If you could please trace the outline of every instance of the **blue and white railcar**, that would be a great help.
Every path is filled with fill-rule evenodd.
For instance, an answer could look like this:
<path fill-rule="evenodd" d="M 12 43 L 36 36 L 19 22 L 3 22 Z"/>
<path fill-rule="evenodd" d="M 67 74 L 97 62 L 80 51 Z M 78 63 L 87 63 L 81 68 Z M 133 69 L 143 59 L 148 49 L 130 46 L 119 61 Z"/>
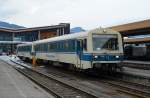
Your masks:
<path fill-rule="evenodd" d="M 106 70 L 109 66 L 111 69 L 114 65 L 114 67 L 123 60 L 123 51 L 122 38 L 119 32 L 114 31 L 109 29 L 105 29 L 100 28 L 96 29 L 95 29 L 88 32 L 84 32 L 71 34 L 51 38 L 37 41 L 33 42 L 34 50 L 36 59 L 39 60 L 39 59 L 44 60 L 61 63 L 66 63 L 72 65 L 77 68 L 81 69 L 100 68 L 106 68 Z"/>
<path fill-rule="evenodd" d="M 18 45 L 17 46 L 17 56 L 25 60 L 26 59 L 32 59 L 32 54 L 31 54 L 33 50 L 33 47 L 32 42 L 27 43 Z"/>

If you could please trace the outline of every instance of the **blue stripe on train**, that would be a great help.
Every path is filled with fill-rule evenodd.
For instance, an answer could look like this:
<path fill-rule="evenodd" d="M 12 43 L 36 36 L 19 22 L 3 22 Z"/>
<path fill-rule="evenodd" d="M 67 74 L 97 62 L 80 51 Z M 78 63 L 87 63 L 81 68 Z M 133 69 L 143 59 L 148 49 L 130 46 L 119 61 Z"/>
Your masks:
<path fill-rule="evenodd" d="M 97 58 L 93 58 L 95 57 L 90 53 L 84 53 L 82 54 L 80 55 L 82 56 L 77 55 L 80 57 L 80 60 L 89 61 L 122 61 L 124 57 L 122 56 L 124 55 L 120 55 L 119 58 L 115 58 L 117 57 L 114 55 L 97 55 Z M 54 53 L 58 53 L 61 54 L 59 53 L 66 54 L 78 54 L 75 52 L 56 52 Z"/>
<path fill-rule="evenodd" d="M 93 58 L 95 57 L 90 54 L 83 54 L 80 58 L 81 60 L 90 61 L 122 61 L 123 59 L 123 55 L 121 55 L 117 57 L 114 55 L 97 55 L 97 58 Z"/>
<path fill-rule="evenodd" d="M 80 60 L 91 61 L 93 60 L 93 58 L 92 54 L 82 54 L 80 58 Z"/>

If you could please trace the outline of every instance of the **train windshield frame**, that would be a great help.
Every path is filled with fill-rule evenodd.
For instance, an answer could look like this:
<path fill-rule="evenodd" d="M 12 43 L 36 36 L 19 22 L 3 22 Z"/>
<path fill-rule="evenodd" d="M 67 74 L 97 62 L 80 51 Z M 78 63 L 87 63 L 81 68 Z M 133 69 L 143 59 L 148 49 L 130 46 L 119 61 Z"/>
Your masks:
<path fill-rule="evenodd" d="M 92 34 L 92 39 L 93 47 L 93 51 L 101 51 L 105 50 L 110 51 L 115 51 L 119 50 L 118 35 L 116 34 Z"/>

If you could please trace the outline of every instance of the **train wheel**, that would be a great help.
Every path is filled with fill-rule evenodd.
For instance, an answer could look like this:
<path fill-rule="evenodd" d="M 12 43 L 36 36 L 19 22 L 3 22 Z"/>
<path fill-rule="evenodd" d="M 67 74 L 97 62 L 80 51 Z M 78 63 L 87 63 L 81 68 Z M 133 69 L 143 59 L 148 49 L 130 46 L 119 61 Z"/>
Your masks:
<path fill-rule="evenodd" d="M 73 71 L 77 69 L 76 68 L 74 64 L 69 64 L 68 67 L 68 69 Z"/>
<path fill-rule="evenodd" d="M 52 66 L 53 65 L 53 61 L 48 61 L 48 65 Z"/>

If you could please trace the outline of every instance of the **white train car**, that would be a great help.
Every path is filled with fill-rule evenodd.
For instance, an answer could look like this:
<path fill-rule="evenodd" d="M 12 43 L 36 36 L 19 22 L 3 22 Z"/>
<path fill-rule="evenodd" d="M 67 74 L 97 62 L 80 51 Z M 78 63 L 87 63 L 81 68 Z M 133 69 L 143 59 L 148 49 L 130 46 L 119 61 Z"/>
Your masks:
<path fill-rule="evenodd" d="M 28 43 L 17 45 L 17 56 L 23 59 L 24 60 L 28 59 L 32 59 L 33 44 L 32 46 L 32 44 L 34 43 L 30 42 Z"/>
<path fill-rule="evenodd" d="M 52 62 L 62 63 L 69 64 L 76 68 L 81 69 L 101 68 L 106 69 L 113 69 L 119 66 L 118 62 L 119 64 L 123 59 L 123 51 L 122 38 L 119 32 L 114 31 L 109 29 L 105 29 L 100 28 L 96 29 L 95 29 L 88 32 L 84 32 L 71 34 L 51 38 L 37 41 L 33 42 L 34 51 L 35 57 L 37 60 L 46 60 Z"/>

